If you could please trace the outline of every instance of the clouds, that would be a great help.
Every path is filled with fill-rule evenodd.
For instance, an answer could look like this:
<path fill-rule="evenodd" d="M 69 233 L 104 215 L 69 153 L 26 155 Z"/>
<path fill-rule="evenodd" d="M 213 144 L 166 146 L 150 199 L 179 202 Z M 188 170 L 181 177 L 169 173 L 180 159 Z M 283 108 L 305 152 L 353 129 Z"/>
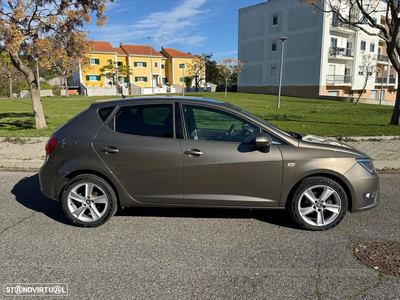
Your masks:
<path fill-rule="evenodd" d="M 111 7 L 109 23 L 101 29 L 92 28 L 92 32 L 91 36 L 97 40 L 107 40 L 114 44 L 119 42 L 140 44 L 148 43 L 147 38 L 151 36 L 151 44 L 156 47 L 178 44 L 194 47 L 200 45 L 208 38 L 202 33 L 201 26 L 209 17 L 210 9 L 205 7 L 208 0 L 181 0 L 169 10 L 163 11 L 153 12 L 141 19 L 130 24 L 128 20 L 132 20 L 132 16 L 138 15 L 136 10 L 131 9 L 127 7 L 131 2 L 116 1 Z M 128 15 L 128 18 L 124 17 L 124 24 L 115 24 L 113 14 L 117 11 L 121 19 L 123 15 Z"/>

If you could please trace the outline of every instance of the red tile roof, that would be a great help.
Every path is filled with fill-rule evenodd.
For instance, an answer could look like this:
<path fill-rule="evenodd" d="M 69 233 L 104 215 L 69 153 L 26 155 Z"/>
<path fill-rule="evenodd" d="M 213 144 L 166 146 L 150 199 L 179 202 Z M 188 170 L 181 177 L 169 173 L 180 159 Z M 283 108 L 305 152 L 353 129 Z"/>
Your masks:
<path fill-rule="evenodd" d="M 162 57 L 163 55 L 159 52 L 154 50 L 152 47 L 148 46 L 136 45 L 120 44 L 120 46 L 126 54 L 133 55 L 139 55 L 146 56 L 150 56 L 150 50 L 151 52 L 151 56 L 155 56 Z"/>
<path fill-rule="evenodd" d="M 113 53 L 117 52 L 115 47 L 114 49 L 109 42 L 99 41 L 92 41 L 93 46 L 93 50 L 92 51 L 98 52 L 102 52 Z"/>
<path fill-rule="evenodd" d="M 178 58 L 196 58 L 193 55 L 176 50 L 175 49 L 162 47 L 162 52 L 164 52 L 171 57 Z"/>
<path fill-rule="evenodd" d="M 113 48 L 115 51 L 116 52 L 121 55 L 126 55 L 126 53 L 120 48 Z"/>

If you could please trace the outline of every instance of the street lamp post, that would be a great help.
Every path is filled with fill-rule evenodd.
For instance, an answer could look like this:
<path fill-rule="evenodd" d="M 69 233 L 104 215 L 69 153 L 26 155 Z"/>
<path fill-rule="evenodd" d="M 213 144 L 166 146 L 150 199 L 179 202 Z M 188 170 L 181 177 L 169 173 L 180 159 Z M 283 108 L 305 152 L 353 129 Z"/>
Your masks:
<path fill-rule="evenodd" d="M 183 69 L 182 67 L 182 75 L 183 81 L 182 92 L 182 96 L 185 96 L 185 83 L 184 79 L 185 81 L 184 77 L 185 79 L 184 75 L 185 65 Z"/>
<path fill-rule="evenodd" d="M 278 93 L 278 100 L 277 107 L 279 110 L 280 106 L 281 91 L 282 85 L 282 78 L 283 68 L 284 50 L 284 42 L 289 38 L 285 37 L 281 37 L 278 39 L 282 41 L 281 57 L 280 68 L 279 86 Z"/>
<path fill-rule="evenodd" d="M 150 62 L 151 66 L 150 73 L 151 87 L 152 91 L 152 95 L 154 95 L 153 80 L 153 67 L 152 54 L 151 41 L 151 37 L 148 37 L 149 41 L 150 57 Z"/>
<path fill-rule="evenodd" d="M 383 93 L 383 78 L 384 74 L 382 74 L 388 70 L 388 67 L 386 66 L 385 65 L 383 69 L 381 69 L 381 86 L 380 90 L 379 105 L 383 104 L 382 103 Z"/>

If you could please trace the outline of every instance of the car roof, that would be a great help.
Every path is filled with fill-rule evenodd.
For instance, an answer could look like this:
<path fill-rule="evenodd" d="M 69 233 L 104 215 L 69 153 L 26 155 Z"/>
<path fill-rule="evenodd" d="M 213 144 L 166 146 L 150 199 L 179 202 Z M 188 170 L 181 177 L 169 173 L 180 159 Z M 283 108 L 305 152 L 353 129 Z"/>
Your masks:
<path fill-rule="evenodd" d="M 104 101 L 100 100 L 96 101 L 91 104 L 91 107 L 98 109 L 98 108 L 114 106 L 121 105 L 133 104 L 140 101 L 142 104 L 148 101 L 151 102 L 159 100 L 177 101 L 181 101 L 197 103 L 204 103 L 222 105 L 226 106 L 230 106 L 230 104 L 217 100 L 208 98 L 192 97 L 183 97 L 176 96 L 172 97 L 140 97 L 109 100 Z"/>

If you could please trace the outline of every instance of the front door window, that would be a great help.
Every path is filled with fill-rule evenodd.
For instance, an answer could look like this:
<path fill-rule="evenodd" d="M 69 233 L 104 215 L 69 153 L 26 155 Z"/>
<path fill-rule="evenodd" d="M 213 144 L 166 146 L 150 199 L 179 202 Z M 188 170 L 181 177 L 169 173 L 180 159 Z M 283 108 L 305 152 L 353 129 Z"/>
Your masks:
<path fill-rule="evenodd" d="M 210 141 L 232 142 L 241 143 L 248 143 L 254 139 L 260 131 L 259 127 L 241 118 L 229 113 L 211 108 L 209 108 L 198 106 L 184 105 L 183 109 L 185 121 L 185 126 L 187 139 Z"/>

